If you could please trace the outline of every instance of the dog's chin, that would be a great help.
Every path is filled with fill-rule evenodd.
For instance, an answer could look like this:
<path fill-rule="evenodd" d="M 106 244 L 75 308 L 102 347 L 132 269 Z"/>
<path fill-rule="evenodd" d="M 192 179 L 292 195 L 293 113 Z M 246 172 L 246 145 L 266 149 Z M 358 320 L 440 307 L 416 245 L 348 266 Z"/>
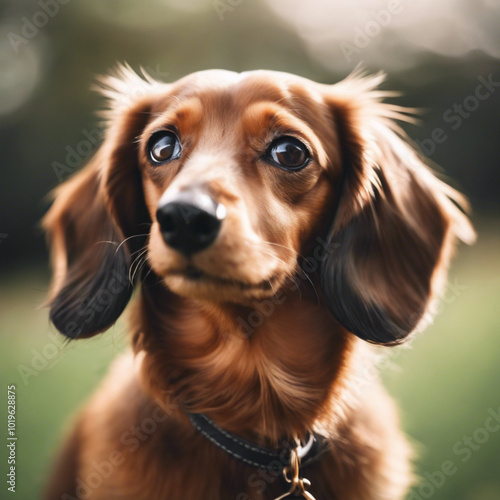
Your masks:
<path fill-rule="evenodd" d="M 255 283 L 251 283 L 233 278 L 229 278 L 212 275 L 197 268 L 191 267 L 187 267 L 185 270 L 173 271 L 163 274 L 163 279 L 167 287 L 175 293 L 181 296 L 214 302 L 226 302 L 239 303 L 245 305 L 249 304 L 253 300 L 257 300 L 272 296 L 279 287 L 282 281 L 279 276 L 274 275 Z"/>

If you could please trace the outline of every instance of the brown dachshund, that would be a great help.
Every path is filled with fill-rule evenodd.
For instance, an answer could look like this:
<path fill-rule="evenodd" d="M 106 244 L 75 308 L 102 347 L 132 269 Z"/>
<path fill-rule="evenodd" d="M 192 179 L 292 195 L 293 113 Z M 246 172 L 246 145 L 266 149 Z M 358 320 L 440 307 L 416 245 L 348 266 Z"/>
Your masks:
<path fill-rule="evenodd" d="M 86 338 L 108 329 L 126 308 L 135 285 L 138 293 L 130 312 L 131 350 L 116 361 L 104 383 L 79 414 L 59 458 L 46 493 L 46 499 L 225 500 L 292 498 L 353 500 L 402 499 L 413 481 L 410 448 L 400 428 L 394 405 L 373 375 L 374 344 L 390 346 L 402 343 L 429 318 L 430 304 L 439 296 L 456 239 L 471 243 L 475 234 L 462 208 L 467 209 L 464 197 L 434 176 L 394 120 L 412 120 L 409 110 L 380 101 L 391 93 L 376 90 L 383 77 L 354 75 L 335 85 L 320 84 L 289 74 L 266 71 L 238 73 L 218 70 L 198 72 L 171 84 L 159 83 L 121 66 L 115 75 L 101 80 L 101 91 L 109 100 L 105 141 L 87 166 L 57 190 L 55 200 L 43 223 L 52 244 L 54 277 L 50 300 L 52 322 L 68 339 Z"/>

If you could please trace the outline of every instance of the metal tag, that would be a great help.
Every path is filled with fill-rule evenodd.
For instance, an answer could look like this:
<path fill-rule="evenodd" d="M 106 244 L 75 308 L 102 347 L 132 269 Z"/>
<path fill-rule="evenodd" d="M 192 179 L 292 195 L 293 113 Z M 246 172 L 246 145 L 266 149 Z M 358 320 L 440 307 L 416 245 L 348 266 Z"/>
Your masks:
<path fill-rule="evenodd" d="M 306 490 L 311 484 L 309 480 L 305 478 L 300 478 L 300 460 L 309 450 L 312 444 L 311 438 L 305 447 L 299 446 L 291 451 L 291 456 L 290 465 L 285 469 L 284 474 L 285 480 L 290 483 L 290 491 L 276 498 L 275 500 L 295 499 L 310 500 L 315 500 L 315 498 Z"/>

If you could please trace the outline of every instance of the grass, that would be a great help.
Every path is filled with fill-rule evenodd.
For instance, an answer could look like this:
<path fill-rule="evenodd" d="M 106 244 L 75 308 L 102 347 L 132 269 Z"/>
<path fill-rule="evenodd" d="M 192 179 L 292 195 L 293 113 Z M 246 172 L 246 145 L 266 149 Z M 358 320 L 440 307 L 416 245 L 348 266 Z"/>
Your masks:
<path fill-rule="evenodd" d="M 492 410 L 500 414 L 500 334 L 499 330 L 500 308 L 500 236 L 490 225 L 481 230 L 478 242 L 473 248 L 461 248 L 460 256 L 452 268 L 445 302 L 432 325 L 412 342 L 411 347 L 396 351 L 392 364 L 381 373 L 387 386 L 399 403 L 405 429 L 419 449 L 417 469 L 424 482 L 408 496 L 411 500 L 432 498 L 436 500 L 498 500 L 500 496 L 500 431 L 488 431 L 485 426 Z M 17 498 L 37 499 L 47 469 L 64 425 L 102 378 L 110 362 L 125 346 L 125 324 L 120 321 L 111 331 L 92 339 L 65 345 L 48 324 L 47 311 L 36 307 L 45 299 L 48 278 L 42 271 L 20 273 L 2 280 L 0 290 L 1 316 L 0 350 L 2 354 L 1 375 L 4 395 L 1 402 L 1 416 L 6 415 L 6 386 L 15 383 L 17 398 Z M 4 484 L 0 492 L 0 499 L 13 497 Z M 2 474 L 7 472 L 6 460 L 2 460 Z M 442 473 L 443 465 L 448 474 Z"/>
<path fill-rule="evenodd" d="M 500 365 L 498 358 L 500 351 L 500 307 L 498 303 L 500 296 L 500 237 L 492 232 L 480 232 L 478 243 L 472 248 L 461 248 L 461 256 L 451 270 L 449 280 L 452 284 L 445 296 L 447 302 L 425 333 L 418 336 L 409 350 L 403 350 L 398 360 L 401 371 L 388 371 L 383 374 L 387 386 L 400 403 L 406 429 L 416 442 L 419 450 L 418 471 L 424 480 L 422 485 L 413 491 L 413 499 L 431 498 L 425 494 L 432 492 L 432 498 L 439 500 L 498 500 L 500 496 L 500 430 L 487 432 L 484 428 L 491 411 L 496 413 L 500 422 Z M 447 461 L 453 462 L 455 473 L 444 477 L 437 473 Z M 495 428 L 490 422 L 489 429 Z"/>

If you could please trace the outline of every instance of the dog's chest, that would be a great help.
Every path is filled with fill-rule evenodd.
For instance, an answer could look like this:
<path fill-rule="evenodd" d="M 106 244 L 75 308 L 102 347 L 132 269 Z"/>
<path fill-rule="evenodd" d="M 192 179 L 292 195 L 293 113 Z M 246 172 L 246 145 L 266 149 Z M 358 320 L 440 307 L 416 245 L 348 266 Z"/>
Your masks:
<path fill-rule="evenodd" d="M 141 413 L 131 426 L 127 416 L 122 415 L 122 420 L 125 424 L 118 433 L 114 432 L 97 437 L 87 460 L 83 461 L 80 476 L 82 480 L 82 493 L 92 500 L 140 500 L 163 499 L 206 500 L 272 500 L 278 498 L 302 498 L 282 496 L 288 492 L 290 487 L 278 472 L 271 472 L 251 467 L 228 455 L 211 443 L 202 435 L 187 428 L 173 417 L 169 417 L 154 410 Z M 323 467 L 311 466 L 305 472 L 304 477 L 310 478 L 313 483 L 311 493 L 329 491 L 329 496 L 315 495 L 316 500 L 327 498 L 331 500 L 337 498 L 329 486 L 328 476 L 319 470 Z"/>

